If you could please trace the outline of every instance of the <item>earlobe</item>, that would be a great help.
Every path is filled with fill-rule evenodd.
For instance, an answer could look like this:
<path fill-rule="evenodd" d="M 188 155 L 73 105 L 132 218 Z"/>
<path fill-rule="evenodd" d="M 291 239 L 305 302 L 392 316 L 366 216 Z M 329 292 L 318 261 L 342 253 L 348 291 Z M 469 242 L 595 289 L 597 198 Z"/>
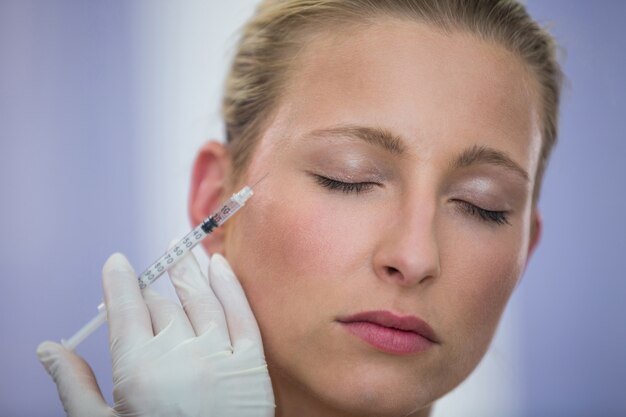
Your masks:
<path fill-rule="evenodd" d="M 203 145 L 196 158 L 193 167 L 191 186 L 188 206 L 190 219 L 193 227 L 196 226 L 217 210 L 218 206 L 221 202 L 226 191 L 227 180 L 230 170 L 230 157 L 224 145 L 218 142 L 211 141 Z M 223 253 L 223 230 L 217 229 L 201 242 L 208 253 Z"/>

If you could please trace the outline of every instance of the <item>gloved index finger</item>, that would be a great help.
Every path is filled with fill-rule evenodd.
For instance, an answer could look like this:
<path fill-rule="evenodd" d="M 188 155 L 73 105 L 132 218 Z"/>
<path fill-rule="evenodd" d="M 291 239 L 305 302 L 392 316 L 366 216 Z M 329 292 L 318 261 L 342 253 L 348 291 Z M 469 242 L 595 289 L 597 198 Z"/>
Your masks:
<path fill-rule="evenodd" d="M 111 346 L 116 345 L 123 353 L 135 345 L 144 343 L 154 336 L 149 312 L 142 295 L 138 283 L 136 274 L 129 262 L 122 254 L 116 253 L 107 260 L 103 268 L 103 286 L 110 332 L 109 337 Z"/>
<path fill-rule="evenodd" d="M 261 337 L 257 322 L 251 309 L 243 289 L 234 274 L 227 261 L 220 254 L 214 254 L 211 259 L 210 266 L 210 284 L 220 301 L 224 309 L 230 337 L 234 352 L 237 353 L 238 349 L 247 348 L 251 348 L 257 350 L 258 357 L 263 358 L 263 350 Z"/>
<path fill-rule="evenodd" d="M 213 337 L 218 339 L 224 350 L 230 348 L 230 344 L 224 310 L 220 302 L 212 290 L 208 279 L 203 273 L 193 253 L 189 252 L 182 257 L 168 272 L 183 307 L 197 335 L 202 335 L 216 324 L 216 331 Z"/>

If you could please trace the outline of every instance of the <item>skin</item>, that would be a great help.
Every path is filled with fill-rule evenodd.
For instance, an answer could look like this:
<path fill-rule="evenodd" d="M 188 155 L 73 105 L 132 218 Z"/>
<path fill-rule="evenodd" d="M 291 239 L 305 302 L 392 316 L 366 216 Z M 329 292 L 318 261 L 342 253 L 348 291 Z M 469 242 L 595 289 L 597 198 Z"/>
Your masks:
<path fill-rule="evenodd" d="M 300 54 L 279 105 L 263 133 L 242 183 L 251 184 L 269 172 L 246 209 L 241 210 L 225 230 L 214 235 L 205 248 L 226 254 L 240 280 L 259 324 L 276 397 L 277 416 L 427 416 L 434 401 L 458 385 L 476 367 L 489 345 L 504 308 L 539 238 L 540 218 L 531 196 L 541 143 L 537 85 L 521 60 L 500 46 L 458 32 L 444 33 L 420 23 L 384 20 L 368 26 L 317 34 Z M 439 341 L 423 352 L 403 356 L 380 351 L 347 331 L 338 319 L 361 311 L 381 310 L 420 317 L 433 328 Z M 217 202 L 234 190 L 227 188 L 230 156 L 220 143 L 209 143 L 201 150 L 195 168 L 190 204 L 192 222 L 198 223 L 216 207 Z M 346 134 L 328 135 L 346 127 L 385 130 L 394 136 L 402 152 Z M 316 175 L 351 183 L 365 183 L 359 193 L 325 188 Z M 463 152 L 482 147 L 507 157 L 509 164 L 493 156 L 456 161 Z M 506 212 L 506 223 L 501 224 L 481 218 L 471 206 Z"/>

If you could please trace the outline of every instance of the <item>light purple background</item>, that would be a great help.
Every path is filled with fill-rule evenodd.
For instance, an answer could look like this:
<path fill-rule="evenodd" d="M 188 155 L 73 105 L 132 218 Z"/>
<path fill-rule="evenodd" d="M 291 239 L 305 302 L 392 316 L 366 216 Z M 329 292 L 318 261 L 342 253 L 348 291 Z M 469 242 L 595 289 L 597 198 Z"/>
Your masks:
<path fill-rule="evenodd" d="M 147 252 L 137 223 L 151 209 L 142 203 L 147 185 L 135 177 L 136 165 L 141 159 L 137 142 L 137 111 L 148 98 L 136 83 L 139 49 L 136 39 L 137 13 L 149 12 L 150 1 L 139 7 L 126 1 L 0 0 L 0 149 L 1 242 L 0 365 L 0 416 L 64 416 L 53 385 L 33 352 L 40 341 L 70 336 L 94 312 L 101 295 L 99 276 L 102 263 L 112 251 L 124 251 L 135 265 L 147 265 L 156 254 Z M 570 83 L 564 90 L 560 141 L 547 174 L 541 204 L 545 222 L 542 243 L 514 297 L 519 313 L 517 334 L 522 360 L 521 386 L 522 410 L 511 410 L 511 415 L 541 417 L 626 416 L 626 286 L 624 262 L 626 255 L 626 165 L 626 98 L 626 35 L 623 29 L 626 3 L 619 1 L 532 1 L 527 1 L 532 15 L 549 24 L 566 52 L 563 62 Z M 78 349 L 93 366 L 109 399 L 111 387 L 105 329 L 101 330 Z M 223 54 L 214 57 L 215 65 L 227 67 Z M 251 1 L 243 1 L 249 14 Z M 479 411 L 468 410 L 468 415 L 480 415 Z M 147 45 L 158 52 L 160 44 Z M 221 30 L 232 33 L 235 26 Z"/>

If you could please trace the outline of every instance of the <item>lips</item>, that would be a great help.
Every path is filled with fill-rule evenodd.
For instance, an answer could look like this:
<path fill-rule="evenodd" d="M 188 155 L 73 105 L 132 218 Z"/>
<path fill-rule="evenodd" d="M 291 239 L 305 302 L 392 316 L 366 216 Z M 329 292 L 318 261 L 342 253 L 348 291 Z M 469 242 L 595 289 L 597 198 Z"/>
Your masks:
<path fill-rule="evenodd" d="M 337 319 L 344 329 L 378 350 L 388 353 L 400 355 L 406 355 L 424 352 L 439 342 L 431 327 L 424 321 L 415 316 L 400 316 L 387 311 L 369 311 Z"/>

